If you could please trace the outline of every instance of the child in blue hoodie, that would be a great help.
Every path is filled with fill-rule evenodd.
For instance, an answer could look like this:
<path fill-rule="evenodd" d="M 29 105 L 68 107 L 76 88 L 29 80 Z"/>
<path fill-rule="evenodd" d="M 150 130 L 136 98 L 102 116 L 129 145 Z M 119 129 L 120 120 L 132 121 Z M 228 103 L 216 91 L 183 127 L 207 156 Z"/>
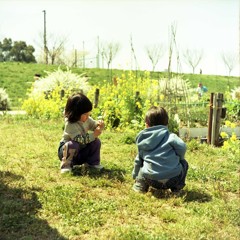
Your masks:
<path fill-rule="evenodd" d="M 159 189 L 171 189 L 172 192 L 177 192 L 185 186 L 185 181 L 188 169 L 188 163 L 185 159 L 186 145 L 176 134 L 170 133 L 167 126 L 169 118 L 165 108 L 152 106 L 147 113 L 145 119 L 146 128 L 139 133 L 136 138 L 136 142 L 138 150 L 138 153 L 135 159 L 135 163 L 132 175 L 135 180 L 135 184 L 133 186 L 133 190 L 143 193 L 147 192 L 150 186 Z"/>

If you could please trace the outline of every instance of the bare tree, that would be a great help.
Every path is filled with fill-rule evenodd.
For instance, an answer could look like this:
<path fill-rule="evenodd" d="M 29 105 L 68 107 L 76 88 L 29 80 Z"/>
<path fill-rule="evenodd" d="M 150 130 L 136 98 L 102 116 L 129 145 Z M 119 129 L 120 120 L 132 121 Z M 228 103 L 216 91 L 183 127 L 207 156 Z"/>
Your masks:
<path fill-rule="evenodd" d="M 222 53 L 221 55 L 223 62 L 225 65 L 225 66 L 228 70 L 228 71 L 229 77 L 231 73 L 237 63 L 237 58 L 236 54 L 230 53 L 226 54 L 228 53 Z"/>
<path fill-rule="evenodd" d="M 48 40 L 47 51 L 52 65 L 54 65 L 57 60 L 58 59 L 60 58 L 64 51 L 66 42 L 67 41 L 65 37 L 56 37 L 52 36 L 51 38 L 50 36 Z"/>
<path fill-rule="evenodd" d="M 196 68 L 199 64 L 202 59 L 203 55 L 203 51 L 193 50 L 187 49 L 183 54 L 183 56 L 185 60 L 185 61 L 192 69 L 192 73 L 194 74 Z"/>
<path fill-rule="evenodd" d="M 135 66 L 136 80 L 138 76 L 138 71 L 139 67 L 135 51 L 135 48 L 134 48 L 132 35 L 130 35 L 130 40 L 131 54 L 131 71 L 132 69 L 132 57 L 134 58 Z"/>
<path fill-rule="evenodd" d="M 70 50 L 66 50 L 57 58 L 56 63 L 59 64 L 65 65 L 71 67 L 82 67 L 86 64 L 83 63 L 83 59 L 86 59 L 86 54 L 87 56 L 88 52 L 80 50 L 74 49 Z"/>
<path fill-rule="evenodd" d="M 155 44 L 153 45 L 149 45 L 145 47 L 146 52 L 152 64 L 152 70 L 154 73 L 155 69 L 155 68 L 160 59 L 164 54 L 164 50 L 163 45 Z"/>
<path fill-rule="evenodd" d="M 64 52 L 67 39 L 66 37 L 59 37 L 52 35 L 54 34 L 49 34 L 46 41 L 46 47 L 45 45 L 43 46 L 42 42 L 36 42 L 36 43 L 39 47 L 41 50 L 42 54 L 40 54 L 40 58 L 41 63 L 42 61 L 46 63 L 46 61 L 41 58 L 45 57 L 43 58 L 46 59 L 50 58 L 50 60 L 52 65 L 56 63 L 56 61 L 62 61 L 61 58 Z M 42 38 L 42 34 L 40 32 L 39 37 L 40 35 L 40 39 Z M 47 53 L 47 57 L 46 55 Z M 48 64 L 48 61 L 47 62 Z"/>
<path fill-rule="evenodd" d="M 116 56 L 120 48 L 120 44 L 116 42 L 105 42 L 107 43 L 102 43 L 101 45 L 102 55 L 105 60 L 107 63 L 108 71 L 110 68 L 110 64 L 111 64 L 113 60 Z"/>

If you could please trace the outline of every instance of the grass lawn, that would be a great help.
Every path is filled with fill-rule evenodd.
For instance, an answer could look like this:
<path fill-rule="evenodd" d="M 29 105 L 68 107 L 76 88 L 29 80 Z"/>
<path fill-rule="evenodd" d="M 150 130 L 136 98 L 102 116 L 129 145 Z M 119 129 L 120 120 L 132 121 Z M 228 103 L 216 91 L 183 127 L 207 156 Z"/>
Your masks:
<path fill-rule="evenodd" d="M 59 169 L 60 163 L 57 157 L 57 147 L 62 134 L 63 121 L 48 121 L 29 119 L 24 116 L 1 116 L 0 137 L 0 240 L 22 239 L 26 240 L 37 239 L 41 240 L 70 239 L 76 240 L 81 239 L 114 239 L 118 240 L 139 239 L 163 239 L 215 239 L 230 240 L 239 239 L 239 227 L 240 223 L 239 208 L 239 157 L 220 148 L 215 148 L 195 141 L 187 142 L 188 148 L 186 157 L 190 166 L 185 190 L 179 197 L 167 191 L 163 192 L 152 189 L 145 195 L 139 194 L 131 190 L 133 182 L 131 175 L 136 149 L 135 144 L 124 144 L 125 134 L 105 131 L 101 136 L 102 145 L 101 158 L 105 169 L 101 171 L 86 169 L 79 167 L 69 174 L 61 174 Z"/>

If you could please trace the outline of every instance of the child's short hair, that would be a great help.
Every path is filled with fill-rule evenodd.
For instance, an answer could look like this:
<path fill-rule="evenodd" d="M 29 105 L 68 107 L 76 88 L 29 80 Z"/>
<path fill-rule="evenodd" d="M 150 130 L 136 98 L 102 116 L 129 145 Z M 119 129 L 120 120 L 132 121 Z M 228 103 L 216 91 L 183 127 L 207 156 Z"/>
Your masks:
<path fill-rule="evenodd" d="M 68 98 L 65 108 L 64 116 L 68 119 L 68 121 L 73 123 L 79 121 L 82 114 L 89 112 L 92 110 L 92 105 L 91 101 L 83 94 L 81 93 L 78 93 L 74 94 Z"/>
<path fill-rule="evenodd" d="M 148 125 L 150 127 L 158 125 L 162 125 L 167 126 L 168 124 L 168 119 L 169 121 L 168 115 L 166 111 L 163 107 L 160 107 L 152 106 L 147 112 L 146 114 L 145 121 Z"/>

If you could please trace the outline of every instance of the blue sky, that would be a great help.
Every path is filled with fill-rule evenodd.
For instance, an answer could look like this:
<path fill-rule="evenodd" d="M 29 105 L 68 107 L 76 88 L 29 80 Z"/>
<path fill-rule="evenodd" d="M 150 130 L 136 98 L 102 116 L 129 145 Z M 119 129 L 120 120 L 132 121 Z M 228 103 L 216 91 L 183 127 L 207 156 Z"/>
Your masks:
<path fill-rule="evenodd" d="M 47 30 L 48 37 L 49 35 L 61 38 L 67 38 L 66 48 L 70 50 L 75 49 L 82 50 L 84 41 L 84 49 L 89 52 L 88 58 L 90 58 L 96 55 L 97 43 L 97 37 L 101 41 L 114 41 L 119 43 L 121 47 L 119 52 L 113 62 L 113 67 L 120 68 L 135 68 L 133 60 L 131 56 L 130 37 L 132 36 L 133 44 L 139 67 L 143 70 L 147 70 L 151 69 L 151 63 L 148 58 L 144 49 L 147 46 L 154 44 L 161 44 L 165 46 L 166 52 L 157 65 L 155 70 L 162 71 L 167 68 L 168 62 L 168 55 L 167 50 L 169 42 L 169 31 L 171 24 L 176 23 L 177 29 L 176 39 L 180 55 L 187 49 L 200 51 L 203 50 L 203 58 L 196 70 L 197 73 L 201 67 L 203 74 L 212 74 L 227 75 L 227 70 L 221 58 L 221 53 L 234 54 L 239 54 L 239 0 L 65 0 L 0 0 L 0 42 L 6 37 L 10 38 L 14 41 L 22 40 L 29 44 L 33 45 L 37 51 L 42 43 L 43 27 L 43 10 L 46 10 Z M 181 72 L 191 72 L 191 69 L 185 64 L 183 56 L 181 57 Z M 236 66 L 231 75 L 239 76 L 239 66 Z M 176 70 L 176 55 L 173 58 L 173 71 Z M 91 64 L 94 67 L 95 62 Z"/>

